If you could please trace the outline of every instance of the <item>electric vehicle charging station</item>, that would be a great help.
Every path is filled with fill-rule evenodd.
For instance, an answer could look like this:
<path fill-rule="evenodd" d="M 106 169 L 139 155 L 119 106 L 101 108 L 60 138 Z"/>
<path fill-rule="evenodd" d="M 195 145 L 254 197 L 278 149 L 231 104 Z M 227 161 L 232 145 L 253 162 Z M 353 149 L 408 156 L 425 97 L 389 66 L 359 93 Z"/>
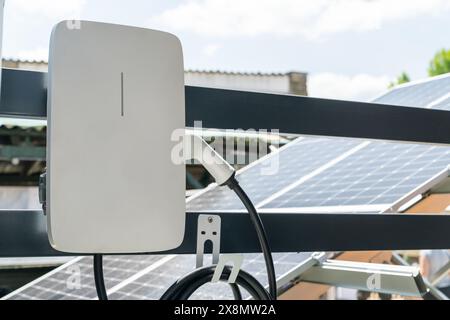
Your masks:
<path fill-rule="evenodd" d="M 145 29 L 82 21 L 80 29 L 71 29 L 65 20 L 54 28 L 51 39 L 49 63 L 48 115 L 47 204 L 48 230 L 51 243 L 57 250 L 74 253 L 138 253 L 170 250 L 179 246 L 184 238 L 185 220 L 185 166 L 171 162 L 171 152 L 179 142 L 171 140 L 172 132 L 183 129 L 185 121 L 184 74 L 182 48 L 178 39 L 171 34 Z M 155 134 L 148 135 L 148 126 L 153 127 Z M 152 188 L 145 182 L 155 180 Z"/>

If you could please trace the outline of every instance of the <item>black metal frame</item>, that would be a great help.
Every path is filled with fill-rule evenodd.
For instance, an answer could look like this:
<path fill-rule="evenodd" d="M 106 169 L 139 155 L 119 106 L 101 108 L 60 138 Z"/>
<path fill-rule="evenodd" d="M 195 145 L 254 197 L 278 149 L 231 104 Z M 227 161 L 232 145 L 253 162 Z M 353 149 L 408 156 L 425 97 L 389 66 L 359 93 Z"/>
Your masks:
<path fill-rule="evenodd" d="M 442 249 L 450 247 L 450 241 L 447 235 L 450 228 L 450 216 L 426 215 L 391 214 L 269 214 L 265 213 L 261 215 L 267 230 L 272 250 L 276 252 L 348 251 L 396 250 Z M 54 256 L 69 255 L 52 249 L 47 239 L 46 224 L 46 219 L 41 211 L 0 211 L 0 257 Z M 246 212 L 240 213 L 211 213 L 211 215 L 220 215 L 222 220 L 221 247 L 221 253 L 231 253 L 242 252 L 249 253 L 260 252 L 259 242 Z M 191 254 L 196 252 L 197 228 L 198 216 L 207 212 L 196 213 L 187 213 L 185 238 L 181 246 L 175 250 L 151 254 Z M 210 252 L 210 248 L 206 248 L 206 252 Z"/>
<path fill-rule="evenodd" d="M 205 128 L 229 129 L 276 129 L 283 133 L 361 138 L 450 145 L 450 112 L 445 111 L 357 102 L 342 101 L 293 96 L 193 87 L 186 87 L 186 126 L 193 126 L 195 121 L 202 121 Z M 262 214 L 274 252 L 376 250 L 421 249 L 450 249 L 450 237 L 445 236 L 450 228 L 450 216 L 435 215 L 341 214 L 303 214 L 283 213 L 271 214 Z M 2 210 L 0 214 L 0 257 L 52 256 L 62 254 L 52 249 L 47 240 L 46 219 L 41 211 L 14 211 Z M 3 69 L 0 116 L 46 119 L 46 73 Z M 222 252 L 259 252 L 258 242 L 246 213 L 222 213 L 212 213 L 222 217 Z M 186 238 L 180 248 L 170 252 L 182 254 L 195 253 L 196 247 L 197 213 L 187 212 Z"/>

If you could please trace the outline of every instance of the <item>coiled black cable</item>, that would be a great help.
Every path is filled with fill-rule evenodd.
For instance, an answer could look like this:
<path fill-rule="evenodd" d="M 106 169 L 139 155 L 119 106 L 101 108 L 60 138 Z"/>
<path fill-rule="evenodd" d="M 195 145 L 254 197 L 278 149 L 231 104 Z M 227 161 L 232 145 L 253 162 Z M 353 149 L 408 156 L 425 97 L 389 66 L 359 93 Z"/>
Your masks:
<path fill-rule="evenodd" d="M 239 286 L 243 287 L 256 300 L 276 300 L 277 296 L 277 292 L 276 275 L 271 250 L 263 224 L 260 217 L 250 199 L 233 176 L 226 184 L 232 190 L 236 193 L 246 208 L 250 216 L 251 221 L 254 226 L 264 256 L 267 272 L 269 287 L 269 292 L 253 277 L 245 271 L 240 270 L 235 284 L 230 284 L 234 296 L 236 300 L 242 300 L 242 295 L 240 291 Z M 172 285 L 161 298 L 161 300 L 188 300 L 194 292 L 205 284 L 211 281 L 215 271 L 216 266 L 210 266 L 195 270 Z M 102 264 L 102 255 L 94 255 L 94 272 L 96 288 L 99 300 L 108 300 L 104 282 Z M 230 267 L 225 267 L 224 271 L 221 276 L 221 281 L 227 281 L 231 272 Z"/>
<path fill-rule="evenodd" d="M 214 275 L 216 267 L 215 265 L 201 268 L 196 270 L 179 280 L 170 287 L 161 298 L 161 300 L 187 300 L 201 287 L 211 281 Z M 241 270 L 236 280 L 236 286 L 240 286 L 246 290 L 256 300 L 272 300 L 269 294 L 265 289 L 254 277 L 245 271 Z M 231 267 L 226 266 L 221 276 L 220 280 L 226 282 L 231 274 Z"/>

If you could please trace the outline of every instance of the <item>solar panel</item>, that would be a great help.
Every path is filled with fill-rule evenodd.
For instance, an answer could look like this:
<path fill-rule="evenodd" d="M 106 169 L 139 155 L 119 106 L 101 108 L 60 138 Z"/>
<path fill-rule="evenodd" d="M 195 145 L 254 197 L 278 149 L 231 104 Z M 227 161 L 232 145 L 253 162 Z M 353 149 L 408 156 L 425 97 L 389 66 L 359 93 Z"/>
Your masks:
<path fill-rule="evenodd" d="M 337 157 L 358 145 L 358 141 L 347 139 L 342 139 L 333 141 L 325 138 L 302 138 L 290 144 L 280 152 L 269 157 L 263 161 L 260 161 L 255 165 L 238 173 L 238 180 L 249 196 L 256 205 L 272 195 L 276 192 L 288 186 L 291 182 L 300 179 L 310 173 L 325 165 Z M 226 187 L 215 187 L 205 193 L 193 198 L 188 201 L 187 210 L 191 212 L 207 210 L 207 211 L 222 210 L 235 210 L 244 209 L 240 201 L 235 194 Z M 280 164 L 278 168 L 273 174 L 267 175 L 262 174 L 268 167 L 271 162 Z"/>
<path fill-rule="evenodd" d="M 238 176 L 239 181 L 259 208 L 267 209 L 276 208 L 291 208 L 378 205 L 388 207 L 407 193 L 423 183 L 446 168 L 450 165 L 450 148 L 424 145 L 377 142 L 362 142 L 357 140 L 335 139 L 320 139 L 321 152 L 325 153 L 329 150 L 340 150 L 342 153 L 331 153 L 335 158 L 320 157 L 318 153 L 313 153 L 313 157 L 302 158 L 303 148 L 309 143 L 318 144 L 318 141 L 311 141 L 307 138 L 297 143 L 295 147 L 287 148 L 280 152 L 280 159 L 297 159 L 297 161 L 289 161 L 289 168 L 281 167 L 278 174 L 274 176 L 255 176 L 263 163 L 253 166 L 251 172 L 245 171 Z M 242 209 L 238 199 L 226 188 L 215 187 L 188 203 L 188 211 L 195 212 L 221 210 L 238 210 Z M 304 161 L 315 166 L 307 166 L 309 176 L 305 178 Z M 342 147 L 344 143 L 345 148 L 333 149 L 334 145 Z M 314 170 L 318 171 L 316 175 L 312 174 Z M 333 160 L 333 166 L 328 165 Z"/>
<path fill-rule="evenodd" d="M 345 206 L 382 205 L 388 206 L 447 167 L 450 163 L 450 147 L 432 147 L 424 145 L 418 145 L 372 142 L 362 149 L 325 171 L 268 203 L 263 208 L 277 208 L 325 206 Z"/>
<path fill-rule="evenodd" d="M 294 147 L 286 148 L 279 153 L 280 165 L 279 172 L 273 176 L 263 176 L 259 174 L 265 161 L 261 162 L 250 169 L 239 174 L 238 179 L 258 208 L 266 209 L 281 208 L 298 208 L 376 205 L 387 208 L 404 195 L 437 174 L 450 165 L 450 148 L 422 145 L 381 142 L 375 141 L 369 142 L 356 139 L 302 138 Z M 439 77 L 431 78 L 424 82 L 398 87 L 375 101 L 377 102 L 421 106 L 444 109 L 450 107 L 450 97 L 444 99 L 450 92 L 450 74 Z M 235 210 L 242 209 L 241 204 L 228 189 L 215 187 L 188 203 L 187 211 Z"/>
<path fill-rule="evenodd" d="M 426 107 L 436 100 L 450 92 L 450 73 L 445 75 L 427 79 L 425 81 L 416 83 L 408 83 L 392 90 L 375 100 L 374 102 L 380 103 L 397 105 L 415 107 Z"/>
<path fill-rule="evenodd" d="M 159 299 L 168 287 L 182 276 L 192 271 L 195 265 L 195 256 L 189 255 L 181 256 L 104 256 L 104 275 L 110 299 L 116 300 Z M 96 294 L 92 268 L 92 257 L 84 257 L 73 260 L 55 272 L 46 275 L 30 285 L 24 287 L 11 296 L 11 300 L 31 299 L 36 300 L 66 300 L 83 299 L 87 300 L 96 299 Z M 225 284 L 211 284 L 204 287 L 191 298 L 196 299 L 207 300 L 220 299 L 232 299 L 231 289 Z M 310 253 L 300 254 L 274 254 L 277 275 L 282 276 L 303 261 Z M 263 284 L 267 284 L 267 278 L 264 260 L 260 254 L 247 254 L 245 258 L 243 268 L 252 274 Z M 74 277 L 80 276 L 79 281 Z"/>
<path fill-rule="evenodd" d="M 440 172 L 450 164 L 450 148 L 433 146 L 347 139 L 319 138 L 300 138 L 279 151 L 251 165 L 240 172 L 238 179 L 251 198 L 261 210 L 300 208 L 332 208 L 353 206 L 383 207 L 390 206 L 397 200 Z M 111 299 L 158 299 L 166 288 L 181 276 L 194 269 L 194 256 L 118 256 L 105 258 L 104 268 Z M 12 295 L 9 299 L 92 299 L 96 297 L 92 272 L 92 257 L 79 258 L 21 289 Z M 375 102 L 450 110 L 450 75 L 430 79 L 423 82 L 399 87 L 378 98 Z M 242 210 L 241 204 L 231 191 L 214 185 L 188 200 L 188 211 Z M 292 254 L 274 254 L 277 276 L 281 275 L 302 262 L 309 254 Z M 261 255 L 245 255 L 244 269 L 256 276 L 262 283 L 266 283 L 265 267 Z M 231 298 L 230 289 L 225 285 L 209 285 L 195 295 L 194 299 L 222 299 Z M 70 282 L 74 275 L 74 269 L 81 277 L 80 288 L 70 288 Z M 278 160 L 277 174 L 268 175 L 264 173 Z"/>

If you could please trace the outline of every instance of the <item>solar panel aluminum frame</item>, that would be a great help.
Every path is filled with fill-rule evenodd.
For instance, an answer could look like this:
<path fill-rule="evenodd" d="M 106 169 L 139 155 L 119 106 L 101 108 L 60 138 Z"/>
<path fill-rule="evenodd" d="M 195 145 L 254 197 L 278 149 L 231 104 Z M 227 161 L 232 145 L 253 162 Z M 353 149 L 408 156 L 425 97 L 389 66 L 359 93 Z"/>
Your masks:
<path fill-rule="evenodd" d="M 387 209 L 382 212 L 385 213 L 395 213 L 402 212 L 406 210 L 410 207 L 417 203 L 418 201 L 422 200 L 422 195 L 427 192 L 435 188 L 440 185 L 444 182 L 448 180 L 450 176 L 450 168 L 447 168 L 436 175 L 401 198 L 393 204 Z"/>
<path fill-rule="evenodd" d="M 280 278 L 278 282 L 280 294 L 284 294 L 285 290 L 300 282 L 307 282 L 368 291 L 368 276 L 376 277 L 379 287 L 375 285 L 372 290 L 379 293 L 392 294 L 397 294 L 408 296 L 423 297 L 427 292 L 427 287 L 422 277 L 417 268 L 409 266 L 398 266 L 337 260 L 328 258 L 326 253 L 313 253 L 312 255 Z"/>
<path fill-rule="evenodd" d="M 221 129 L 243 129 L 256 128 L 277 129 L 281 132 L 290 134 L 331 136 L 450 145 L 450 112 L 446 111 L 304 97 L 195 87 L 186 87 L 186 127 L 194 126 L 194 121 L 203 121 L 203 127 Z M 450 228 L 450 216 L 429 215 L 367 214 L 297 214 L 292 212 L 262 213 L 274 252 L 382 250 L 445 249 L 450 247 L 450 237 L 442 237 Z M 44 217 L 41 211 L 17 211 L 1 210 L 0 215 L 0 257 L 52 256 L 61 254 L 52 249 L 48 243 Z M 4 69 L 0 111 L 0 117 L 46 119 L 46 99 L 47 73 Z M 213 212 L 221 216 L 223 225 L 222 248 L 223 253 L 249 252 L 259 252 L 259 245 L 246 213 Z M 187 212 L 186 236 L 182 245 L 169 253 L 191 254 L 196 252 L 196 231 L 198 216 L 205 213 Z M 212 114 L 211 105 L 215 108 Z"/>
<path fill-rule="evenodd" d="M 385 264 L 379 264 L 332 260 L 328 260 L 320 264 L 313 266 L 299 275 L 301 281 L 334 286 L 359 290 L 368 290 L 368 276 L 377 277 L 377 281 L 380 286 L 375 286 L 369 290 L 378 293 L 393 294 L 412 297 L 423 297 L 427 292 L 427 288 L 419 271 L 417 268 L 406 266 L 396 266 Z"/>

